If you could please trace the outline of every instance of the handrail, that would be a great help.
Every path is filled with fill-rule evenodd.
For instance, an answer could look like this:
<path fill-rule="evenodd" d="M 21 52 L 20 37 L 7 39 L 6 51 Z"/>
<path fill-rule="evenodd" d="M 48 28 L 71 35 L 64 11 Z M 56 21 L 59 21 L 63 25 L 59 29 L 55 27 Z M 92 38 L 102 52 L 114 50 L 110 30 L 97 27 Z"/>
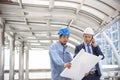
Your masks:
<path fill-rule="evenodd" d="M 50 72 L 52 70 L 48 69 L 29 69 L 29 72 Z M 9 70 L 4 70 L 4 73 L 9 73 Z M 15 73 L 16 73 L 20 72 L 19 71 L 17 68 L 15 71 L 14 69 Z M 25 70 L 24 71 L 25 73 Z"/>

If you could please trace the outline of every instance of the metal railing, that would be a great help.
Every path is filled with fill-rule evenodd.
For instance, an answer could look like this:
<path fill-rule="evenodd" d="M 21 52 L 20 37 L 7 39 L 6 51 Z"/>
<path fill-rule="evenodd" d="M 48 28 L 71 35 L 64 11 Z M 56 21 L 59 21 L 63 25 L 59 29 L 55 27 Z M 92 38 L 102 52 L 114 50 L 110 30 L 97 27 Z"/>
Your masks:
<path fill-rule="evenodd" d="M 107 67 L 102 68 L 102 72 L 103 74 L 101 78 L 101 80 L 120 80 L 120 67 L 116 67 L 118 66 L 114 67 L 110 65 L 108 66 L 107 64 Z M 51 70 L 49 69 L 29 69 L 29 77 L 30 75 L 29 80 L 51 80 L 51 78 L 50 74 Z M 37 72 L 39 76 L 38 78 L 30 78 L 32 74 L 36 74 Z M 19 70 L 14 70 L 16 76 L 17 75 L 19 74 Z M 4 70 L 5 75 L 6 74 L 9 74 L 9 70 Z M 19 80 L 19 78 L 15 78 L 15 80 Z M 39 77 L 41 76 L 42 76 L 44 77 Z M 25 74 L 25 69 L 24 72 Z"/>

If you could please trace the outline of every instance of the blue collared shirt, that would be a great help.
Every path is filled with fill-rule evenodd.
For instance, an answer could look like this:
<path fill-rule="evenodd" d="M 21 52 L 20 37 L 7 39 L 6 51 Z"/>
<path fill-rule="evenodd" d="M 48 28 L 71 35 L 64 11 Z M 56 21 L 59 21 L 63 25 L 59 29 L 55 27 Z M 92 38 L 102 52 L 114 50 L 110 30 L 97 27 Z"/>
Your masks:
<path fill-rule="evenodd" d="M 50 60 L 51 68 L 51 77 L 52 79 L 50 80 L 71 80 L 67 78 L 65 78 L 60 76 L 60 74 L 64 69 L 64 65 L 66 62 L 70 62 L 72 59 L 71 55 L 70 54 L 67 50 L 67 46 L 63 46 L 59 41 L 57 42 L 52 44 L 49 51 Z"/>

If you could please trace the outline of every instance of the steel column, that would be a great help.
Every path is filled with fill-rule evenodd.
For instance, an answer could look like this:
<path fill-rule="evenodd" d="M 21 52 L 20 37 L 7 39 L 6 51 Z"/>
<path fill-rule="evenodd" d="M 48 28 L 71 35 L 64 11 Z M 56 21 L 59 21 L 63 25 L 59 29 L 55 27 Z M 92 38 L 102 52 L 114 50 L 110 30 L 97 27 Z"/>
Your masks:
<path fill-rule="evenodd" d="M 15 59 L 15 34 L 13 34 L 13 38 L 10 38 L 10 69 L 9 76 L 9 80 L 14 80 L 14 71 Z"/>
<path fill-rule="evenodd" d="M 26 73 L 25 80 L 29 80 L 29 49 L 27 47 L 26 54 Z"/>
<path fill-rule="evenodd" d="M 0 19 L 0 80 L 4 80 L 4 31 L 5 27 L 1 18 Z"/>
<path fill-rule="evenodd" d="M 20 47 L 19 60 L 19 80 L 24 80 L 24 42 L 22 42 Z"/>

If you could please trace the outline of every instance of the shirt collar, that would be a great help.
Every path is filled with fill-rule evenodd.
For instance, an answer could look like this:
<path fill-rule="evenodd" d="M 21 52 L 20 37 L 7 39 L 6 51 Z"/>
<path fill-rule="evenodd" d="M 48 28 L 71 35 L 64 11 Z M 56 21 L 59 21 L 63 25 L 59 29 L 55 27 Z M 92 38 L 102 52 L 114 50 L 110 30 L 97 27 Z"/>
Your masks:
<path fill-rule="evenodd" d="M 85 46 L 87 46 L 87 44 L 88 43 L 84 42 Z M 91 43 L 88 44 L 91 46 Z"/>
<path fill-rule="evenodd" d="M 61 46 L 65 48 L 67 48 L 67 45 L 63 45 L 58 41 L 57 43 Z"/>

